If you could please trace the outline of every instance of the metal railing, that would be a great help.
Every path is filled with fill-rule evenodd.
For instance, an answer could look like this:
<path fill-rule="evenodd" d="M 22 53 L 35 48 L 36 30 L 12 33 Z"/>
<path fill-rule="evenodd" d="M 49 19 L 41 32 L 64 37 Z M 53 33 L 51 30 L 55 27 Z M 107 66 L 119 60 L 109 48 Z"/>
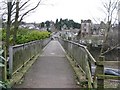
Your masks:
<path fill-rule="evenodd" d="M 51 38 L 42 40 L 34 41 L 24 44 L 14 46 L 10 46 L 9 51 L 9 58 L 10 56 L 9 63 L 9 72 L 10 76 L 11 76 L 24 66 L 27 62 L 35 56 L 37 55 L 42 51 L 43 47 L 44 47 L 49 43 L 50 39 Z"/>

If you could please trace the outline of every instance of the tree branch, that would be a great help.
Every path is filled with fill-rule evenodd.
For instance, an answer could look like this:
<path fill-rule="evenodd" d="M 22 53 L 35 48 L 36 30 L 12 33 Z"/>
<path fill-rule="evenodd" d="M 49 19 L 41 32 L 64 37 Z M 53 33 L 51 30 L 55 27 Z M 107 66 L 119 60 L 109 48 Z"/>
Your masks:
<path fill-rule="evenodd" d="M 110 1 L 107 3 L 106 2 L 104 3 L 102 2 L 103 5 L 107 12 L 107 23 L 106 27 L 107 25 L 106 31 L 107 31 L 104 38 L 102 47 L 100 52 L 101 56 L 103 54 L 104 46 L 105 42 L 106 43 L 108 36 L 108 34 L 111 28 L 111 25 L 113 17 L 113 13 L 115 9 L 117 6 L 117 2 L 118 0 L 116 2 L 112 2 L 112 0 L 108 0 Z M 105 51 L 108 52 L 110 50 Z"/>
<path fill-rule="evenodd" d="M 107 49 L 106 51 L 101 54 L 102 55 L 103 55 L 113 50 L 120 45 L 118 43 L 117 45 L 111 48 L 112 49 Z"/>
<path fill-rule="evenodd" d="M 15 1 L 14 1 L 11 7 L 11 11 L 14 5 L 15 5 Z"/>
<path fill-rule="evenodd" d="M 18 10 L 22 11 L 29 7 L 30 5 L 31 4 L 28 5 L 23 8 L 22 8 Z"/>
<path fill-rule="evenodd" d="M 30 0 L 28 0 L 23 4 L 22 5 L 19 9 L 19 10 L 25 6 Z"/>
<path fill-rule="evenodd" d="M 117 7 L 117 3 L 118 3 L 117 1 L 114 5 L 113 3 L 113 7 L 111 11 L 111 17 L 114 11 Z"/>
<path fill-rule="evenodd" d="M 30 12 L 36 9 L 39 5 L 41 1 L 42 0 L 40 0 L 37 5 L 33 8 L 24 13 L 21 18 L 19 22 L 21 22 L 24 16 L 28 14 Z"/>

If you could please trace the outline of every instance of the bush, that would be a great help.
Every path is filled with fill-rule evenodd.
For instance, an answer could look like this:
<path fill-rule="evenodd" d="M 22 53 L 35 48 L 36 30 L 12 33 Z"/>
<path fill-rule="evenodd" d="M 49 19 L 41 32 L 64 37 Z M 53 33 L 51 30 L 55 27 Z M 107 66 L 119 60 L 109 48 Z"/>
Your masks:
<path fill-rule="evenodd" d="M 21 44 L 26 43 L 32 41 L 39 40 L 47 38 L 51 37 L 50 36 L 50 32 L 44 31 L 32 30 L 24 29 L 20 29 L 17 31 L 17 35 L 16 44 Z M 14 43 L 13 42 L 13 31 L 11 28 L 10 34 L 11 32 L 10 39 L 10 44 Z M 5 41 L 6 35 L 5 31 L 4 29 L 2 35 L 3 41 Z"/>

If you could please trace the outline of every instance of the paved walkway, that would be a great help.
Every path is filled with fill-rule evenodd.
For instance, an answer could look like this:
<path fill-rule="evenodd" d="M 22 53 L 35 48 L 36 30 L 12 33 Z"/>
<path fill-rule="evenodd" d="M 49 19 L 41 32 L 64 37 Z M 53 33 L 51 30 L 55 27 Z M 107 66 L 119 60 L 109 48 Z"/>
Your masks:
<path fill-rule="evenodd" d="M 65 53 L 62 48 L 59 42 L 54 40 L 50 42 L 45 48 L 43 53 L 42 54 L 29 70 L 26 74 L 24 80 L 22 84 L 14 86 L 17 88 L 76 88 L 77 86 L 75 81 L 74 72 L 67 59 L 65 56 Z"/>

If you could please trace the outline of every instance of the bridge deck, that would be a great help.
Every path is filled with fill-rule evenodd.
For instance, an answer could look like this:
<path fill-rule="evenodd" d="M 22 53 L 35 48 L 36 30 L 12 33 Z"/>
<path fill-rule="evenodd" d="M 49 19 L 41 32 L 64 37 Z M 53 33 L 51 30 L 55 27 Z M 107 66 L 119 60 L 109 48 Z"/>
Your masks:
<path fill-rule="evenodd" d="M 58 41 L 52 40 L 54 41 L 52 41 L 45 47 L 43 52 L 36 62 L 33 65 L 25 75 L 25 77 L 23 83 L 18 85 L 15 85 L 16 88 L 75 88 L 77 87 L 75 79 L 74 72 L 67 59 L 65 56 L 65 53 Z"/>

